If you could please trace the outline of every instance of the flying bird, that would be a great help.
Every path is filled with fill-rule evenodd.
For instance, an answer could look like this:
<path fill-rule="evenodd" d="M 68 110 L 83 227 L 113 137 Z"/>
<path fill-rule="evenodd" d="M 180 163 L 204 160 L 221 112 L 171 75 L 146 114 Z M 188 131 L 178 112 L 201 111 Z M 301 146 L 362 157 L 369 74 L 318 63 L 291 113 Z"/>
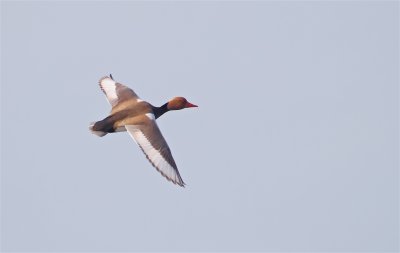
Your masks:
<path fill-rule="evenodd" d="M 185 184 L 181 177 L 169 147 L 160 130 L 155 120 L 168 111 L 194 107 L 198 106 L 189 102 L 183 97 L 175 97 L 160 107 L 156 107 L 145 101 L 140 99 L 134 91 L 126 86 L 115 81 L 111 76 L 105 76 L 99 80 L 100 87 L 112 107 L 110 115 L 103 120 L 92 123 L 89 127 L 90 131 L 94 134 L 101 137 L 109 133 L 127 131 L 136 142 L 152 165 L 167 179 L 177 185 L 184 187 Z"/>

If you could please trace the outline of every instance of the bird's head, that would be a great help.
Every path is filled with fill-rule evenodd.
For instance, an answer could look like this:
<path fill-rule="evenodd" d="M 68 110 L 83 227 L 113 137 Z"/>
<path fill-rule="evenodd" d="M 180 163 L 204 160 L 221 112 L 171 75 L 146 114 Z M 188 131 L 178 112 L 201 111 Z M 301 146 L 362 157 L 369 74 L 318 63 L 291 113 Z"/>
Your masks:
<path fill-rule="evenodd" d="M 167 103 L 167 106 L 168 110 L 180 110 L 185 108 L 198 107 L 198 106 L 193 104 L 189 102 L 183 97 L 176 97 L 172 99 Z"/>

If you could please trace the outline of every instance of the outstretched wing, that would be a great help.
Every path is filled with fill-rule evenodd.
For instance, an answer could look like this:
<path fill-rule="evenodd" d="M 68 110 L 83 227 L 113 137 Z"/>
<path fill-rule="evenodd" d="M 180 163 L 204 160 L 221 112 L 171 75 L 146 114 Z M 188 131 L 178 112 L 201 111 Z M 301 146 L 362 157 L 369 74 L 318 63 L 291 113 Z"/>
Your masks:
<path fill-rule="evenodd" d="M 167 143 L 161 133 L 156 123 L 153 114 L 151 119 L 146 120 L 145 124 L 137 125 L 126 125 L 125 127 L 128 132 L 131 136 L 137 143 L 140 147 L 152 165 L 165 177 L 170 181 L 180 186 L 184 187 L 185 184 L 182 179 Z"/>
<path fill-rule="evenodd" d="M 130 99 L 135 99 L 135 100 L 139 98 L 135 92 L 131 89 L 121 84 L 116 82 L 111 78 L 107 76 L 105 76 L 99 80 L 99 84 L 101 89 L 104 93 L 105 94 L 107 99 L 111 105 L 113 107 L 119 103 Z"/>

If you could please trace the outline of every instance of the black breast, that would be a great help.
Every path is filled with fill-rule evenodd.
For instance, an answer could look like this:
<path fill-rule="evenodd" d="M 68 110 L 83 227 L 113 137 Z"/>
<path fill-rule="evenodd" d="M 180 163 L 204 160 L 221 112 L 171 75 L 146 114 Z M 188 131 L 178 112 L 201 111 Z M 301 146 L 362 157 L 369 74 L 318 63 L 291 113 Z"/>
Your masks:
<path fill-rule="evenodd" d="M 160 117 L 162 115 L 168 111 L 169 111 L 167 105 L 169 104 L 167 103 L 166 103 L 160 107 L 156 107 L 152 106 L 152 109 L 156 119 Z"/>

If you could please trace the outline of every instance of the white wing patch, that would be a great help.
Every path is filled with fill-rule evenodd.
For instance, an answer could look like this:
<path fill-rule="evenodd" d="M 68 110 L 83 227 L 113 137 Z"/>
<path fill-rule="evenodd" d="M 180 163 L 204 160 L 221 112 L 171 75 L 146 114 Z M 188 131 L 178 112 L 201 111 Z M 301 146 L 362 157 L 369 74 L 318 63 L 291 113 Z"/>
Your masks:
<path fill-rule="evenodd" d="M 118 98 L 116 88 L 116 82 L 109 77 L 105 77 L 100 80 L 100 86 L 106 95 L 107 99 L 112 106 L 113 106 L 118 102 Z"/>
<path fill-rule="evenodd" d="M 127 125 L 126 128 L 131 136 L 141 148 L 145 154 L 147 158 L 158 171 L 169 180 L 179 185 L 183 186 L 183 182 L 180 179 L 174 168 L 166 161 L 158 150 L 154 148 L 150 142 L 142 132 L 139 128 L 133 125 Z"/>
<path fill-rule="evenodd" d="M 151 120 L 155 120 L 155 117 L 153 113 L 146 113 L 145 115 Z"/>

